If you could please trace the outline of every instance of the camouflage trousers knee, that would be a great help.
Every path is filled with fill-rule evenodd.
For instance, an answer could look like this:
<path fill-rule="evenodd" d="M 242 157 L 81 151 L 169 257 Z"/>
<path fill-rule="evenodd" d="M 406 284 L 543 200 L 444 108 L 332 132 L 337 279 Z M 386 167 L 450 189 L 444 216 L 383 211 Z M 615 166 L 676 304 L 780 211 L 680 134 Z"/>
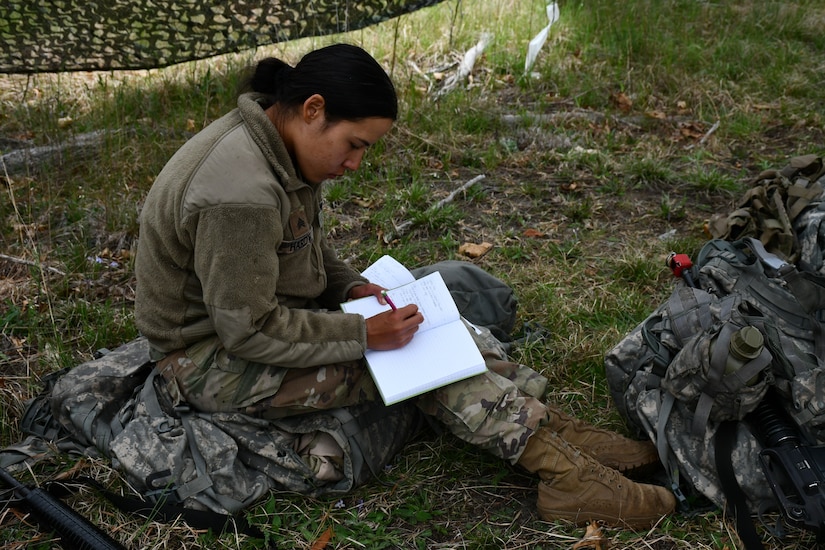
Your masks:
<path fill-rule="evenodd" d="M 540 399 L 546 390 L 547 380 L 528 367 L 483 353 L 489 372 L 435 390 L 418 398 L 417 406 L 426 414 L 435 418 L 457 437 L 514 464 L 518 461 L 529 437 L 548 419 L 547 407 Z"/>

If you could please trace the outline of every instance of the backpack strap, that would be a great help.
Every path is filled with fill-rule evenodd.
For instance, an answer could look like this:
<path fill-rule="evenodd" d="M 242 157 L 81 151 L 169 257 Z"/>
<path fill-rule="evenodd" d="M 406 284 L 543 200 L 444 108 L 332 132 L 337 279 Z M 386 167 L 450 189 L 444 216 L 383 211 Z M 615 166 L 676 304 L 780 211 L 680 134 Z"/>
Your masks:
<path fill-rule="evenodd" d="M 663 345 L 657 334 L 657 329 L 661 330 L 661 325 L 663 319 L 661 315 L 651 315 L 641 326 L 641 335 L 646 346 L 651 350 L 653 363 L 652 374 L 655 378 L 652 379 L 648 389 L 659 387 L 661 379 L 664 375 L 668 366 L 672 360 L 673 355 L 667 346 Z"/>
<path fill-rule="evenodd" d="M 235 530 L 253 538 L 264 539 L 264 534 L 255 526 L 250 524 L 243 515 L 227 515 L 207 510 L 190 509 L 175 505 L 166 501 L 150 502 L 138 497 L 124 496 L 107 489 L 94 479 L 86 476 L 78 476 L 69 480 L 48 482 L 45 487 L 55 498 L 61 498 L 75 492 L 82 486 L 92 487 L 124 513 L 136 514 L 153 521 L 161 521 L 165 523 L 172 523 L 180 518 L 188 525 L 196 529 L 211 530 L 216 535 Z"/>
<path fill-rule="evenodd" d="M 341 427 L 349 442 L 352 450 L 351 457 L 352 464 L 356 485 L 361 481 L 362 472 L 365 465 L 373 476 L 378 479 L 375 467 L 369 460 L 365 460 L 368 447 L 361 437 L 361 426 L 356 418 L 345 408 L 338 408 L 327 411 L 333 416 L 339 420 Z M 372 415 L 365 413 L 369 416 L 375 416 L 376 421 L 378 418 L 373 408 Z"/>
<path fill-rule="evenodd" d="M 736 479 L 731 457 L 737 436 L 738 422 L 730 421 L 720 422 L 714 438 L 714 453 L 715 463 L 721 487 L 736 519 L 737 531 L 744 545 L 745 550 L 762 550 L 764 547 L 751 518 L 745 495 Z"/>
<path fill-rule="evenodd" d="M 656 427 L 656 445 L 660 460 L 665 468 L 668 479 L 670 483 L 670 488 L 676 499 L 680 510 L 687 511 L 690 507 L 686 497 L 681 489 L 679 481 L 679 469 L 678 462 L 670 451 L 670 447 L 667 438 L 666 428 L 675 402 L 675 397 L 669 392 L 663 392 L 663 397 Z"/>
<path fill-rule="evenodd" d="M 355 486 L 359 485 L 366 481 L 368 473 L 380 482 L 379 474 L 389 458 L 395 455 L 411 436 L 418 432 L 422 426 L 422 417 L 417 408 L 409 403 L 403 403 L 387 406 L 379 400 L 357 406 L 332 409 L 325 411 L 339 421 L 343 432 L 350 444 Z"/>

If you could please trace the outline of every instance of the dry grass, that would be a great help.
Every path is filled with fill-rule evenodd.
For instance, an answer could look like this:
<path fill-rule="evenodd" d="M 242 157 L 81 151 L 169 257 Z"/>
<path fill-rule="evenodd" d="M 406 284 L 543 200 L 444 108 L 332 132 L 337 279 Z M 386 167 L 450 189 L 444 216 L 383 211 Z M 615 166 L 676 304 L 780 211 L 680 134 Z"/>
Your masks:
<path fill-rule="evenodd" d="M 625 429 L 609 398 L 602 367 L 603 354 L 668 295 L 671 282 L 662 260 L 672 248 L 689 253 L 705 238 L 701 223 L 713 212 L 728 212 L 749 176 L 798 152 L 822 148 L 821 96 L 822 58 L 815 46 L 774 75 L 753 71 L 736 79 L 736 43 L 718 51 L 716 65 L 704 66 L 693 47 L 711 49 L 761 6 L 741 4 L 737 21 L 713 16 L 727 6 L 697 3 L 697 13 L 650 54 L 641 44 L 645 36 L 624 20 L 656 11 L 664 28 L 669 14 L 644 1 L 599 12 L 601 28 L 577 29 L 572 18 L 560 22 L 536 68 L 542 79 L 521 79 L 525 43 L 545 24 L 543 2 L 448 1 L 437 8 L 343 37 L 372 51 L 392 71 L 402 96 L 402 119 L 360 175 L 345 180 L 341 198 L 329 215 L 334 245 L 358 268 L 385 251 L 408 258 L 410 267 L 452 257 L 462 242 L 492 242 L 493 251 L 475 262 L 513 285 L 521 299 L 520 321 L 550 328 L 546 339 L 517 349 L 514 357 L 544 373 L 551 382 L 549 398 L 575 414 L 606 427 Z M 93 161 L 65 157 L 47 171 L 5 177 L 0 257 L 0 419 L 3 444 L 18 440 L 23 401 L 37 393 L 43 375 L 89 358 L 97 347 L 112 346 L 134 334 L 131 312 L 134 284 L 130 261 L 137 232 L 136 213 L 153 176 L 189 133 L 200 129 L 231 106 L 230 94 L 215 89 L 234 79 L 238 68 L 265 54 L 296 60 L 299 52 L 341 37 L 304 40 L 159 71 L 0 78 L 0 151 L 26 142 L 44 145 L 89 130 L 128 126 L 131 132 L 108 140 Z M 279 493 L 249 511 L 249 520 L 269 532 L 277 547 L 317 549 L 330 527 L 334 536 L 327 548 L 569 549 L 586 534 L 584 529 L 540 521 L 534 507 L 536 479 L 449 438 L 430 434 L 405 448 L 382 478 L 342 498 L 314 499 Z M 181 523 L 163 524 L 125 515 L 94 493 L 85 491 L 69 499 L 74 508 L 133 548 L 248 548 L 262 546 L 238 534 L 206 535 Z M 717 510 L 691 516 L 677 515 L 648 532 L 604 531 L 612 550 L 732 549 L 740 546 L 731 521 Z M 115 491 L 132 492 L 108 462 L 60 456 L 39 464 L 34 477 L 39 483 L 74 472 L 89 475 Z M 425 208 L 479 173 L 486 177 L 475 191 L 461 195 L 444 217 L 414 226 L 403 238 L 392 238 L 393 229 L 415 215 L 419 206 L 402 193 L 418 185 Z M 464 87 L 436 101 L 431 97 L 481 30 L 496 29 L 495 41 Z M 55 543 L 11 508 L 0 509 L 2 548 L 49 548 Z M 769 541 L 768 548 L 810 548 L 813 536 L 795 532 L 786 541 Z M 795 9 L 808 9 L 808 34 L 825 15 L 802 2 Z M 629 113 L 619 109 L 619 91 L 634 102 Z M 90 265 L 89 257 L 117 263 L 117 268 Z M 725 121 L 721 131 L 707 135 L 715 120 Z M 569 14 L 585 8 L 562 2 Z M 675 60 L 664 55 L 671 46 L 678 54 Z"/>

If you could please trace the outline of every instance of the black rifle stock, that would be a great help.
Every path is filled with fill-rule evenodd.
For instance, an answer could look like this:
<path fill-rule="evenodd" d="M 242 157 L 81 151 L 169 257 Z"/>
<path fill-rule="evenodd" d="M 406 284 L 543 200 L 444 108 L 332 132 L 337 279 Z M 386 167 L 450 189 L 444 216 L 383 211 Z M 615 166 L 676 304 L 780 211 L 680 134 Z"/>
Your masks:
<path fill-rule="evenodd" d="M 783 411 L 765 398 L 754 412 L 765 446 L 759 456 L 767 480 L 779 504 L 784 517 L 791 525 L 815 532 L 819 542 L 825 541 L 825 456 L 825 446 L 810 446 L 802 443 L 792 422 L 784 417 Z"/>
<path fill-rule="evenodd" d="M 65 547 L 81 550 L 125 550 L 125 548 L 63 502 L 42 489 L 38 488 L 31 489 L 20 483 L 4 469 L 0 467 L 0 480 L 13 490 L 21 503 L 32 515 L 36 517 L 44 529 L 52 530 L 58 534 Z"/>

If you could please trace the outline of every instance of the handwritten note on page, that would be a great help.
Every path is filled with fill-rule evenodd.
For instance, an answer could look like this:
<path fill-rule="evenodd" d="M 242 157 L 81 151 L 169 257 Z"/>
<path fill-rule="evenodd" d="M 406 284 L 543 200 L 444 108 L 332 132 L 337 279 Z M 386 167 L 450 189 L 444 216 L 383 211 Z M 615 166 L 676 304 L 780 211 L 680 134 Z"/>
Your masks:
<path fill-rule="evenodd" d="M 392 290 L 387 293 L 398 308 L 413 303 L 417 305 L 425 320 L 410 343 L 401 348 L 387 351 L 369 350 L 365 353 L 367 364 L 385 403 L 389 405 L 483 372 L 486 368 L 483 358 L 462 319 L 446 285 L 438 271 Z M 391 309 L 389 305 L 381 305 L 375 297 L 368 297 L 340 304 L 345 313 L 358 313 L 368 318 Z"/>

